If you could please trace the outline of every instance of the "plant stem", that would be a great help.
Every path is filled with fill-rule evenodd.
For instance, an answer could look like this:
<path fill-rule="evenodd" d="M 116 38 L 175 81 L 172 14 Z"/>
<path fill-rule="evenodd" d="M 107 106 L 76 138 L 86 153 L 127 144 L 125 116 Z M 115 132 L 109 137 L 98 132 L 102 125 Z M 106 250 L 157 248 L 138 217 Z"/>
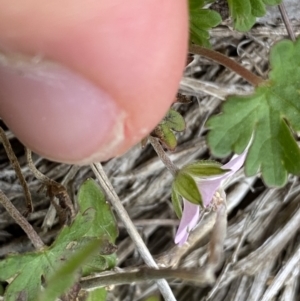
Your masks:
<path fill-rule="evenodd" d="M 80 283 L 83 289 L 93 289 L 98 288 L 103 286 L 114 285 L 132 284 L 132 283 L 152 280 L 165 279 L 180 279 L 200 286 L 212 284 L 215 280 L 213 273 L 211 273 L 209 269 L 205 269 L 201 270 L 197 269 L 190 270 L 180 269 L 155 269 L 143 268 L 138 270 L 126 272 L 121 272 L 105 274 L 105 273 L 98 275 L 95 277 L 87 277 L 82 279 Z"/>
<path fill-rule="evenodd" d="M 38 251 L 44 247 L 44 243 L 34 229 L 28 222 L 21 214 L 17 209 L 10 201 L 2 191 L 0 189 L 0 202 L 15 221 L 23 230 L 27 235 L 34 246 Z"/>
<path fill-rule="evenodd" d="M 290 38 L 294 42 L 296 41 L 296 37 L 294 32 L 290 21 L 285 8 L 284 3 L 282 3 L 278 5 L 279 10 L 281 15 L 286 28 Z"/>
<path fill-rule="evenodd" d="M 138 251 L 145 262 L 148 266 L 154 269 L 158 267 L 147 247 L 136 229 L 127 212 L 121 202 L 113 187 L 110 182 L 100 163 L 95 163 L 90 165 L 100 184 L 109 198 L 111 203 L 120 219 L 123 223 L 129 235 L 133 241 L 136 246 Z M 176 301 L 176 300 L 166 280 L 162 279 L 163 280 L 157 280 L 156 282 L 161 293 L 165 300 L 166 301 Z"/>
<path fill-rule="evenodd" d="M 165 152 L 163 148 L 157 139 L 153 137 L 149 136 L 149 138 L 148 138 L 152 146 L 156 152 L 158 156 L 163 163 L 171 174 L 175 177 L 179 169 L 170 159 Z"/>
<path fill-rule="evenodd" d="M 70 211 L 72 220 L 76 216 L 76 212 L 72 202 L 69 196 L 65 187 L 61 184 L 49 178 L 38 170 L 35 165 L 32 159 L 32 155 L 31 150 L 25 147 L 25 150 L 28 166 L 31 171 L 38 180 L 48 188 L 48 192 L 50 196 L 51 197 L 56 196 L 59 201 L 60 206 L 64 209 L 66 209 Z M 57 206 L 56 210 L 58 211 L 60 210 Z"/>
<path fill-rule="evenodd" d="M 26 202 L 28 212 L 33 212 L 33 208 L 31 196 L 27 183 L 22 173 L 20 165 L 14 152 L 9 141 L 6 136 L 5 132 L 0 126 L 0 139 L 4 147 L 6 153 L 11 164 L 14 169 L 17 176 L 24 191 Z"/>
<path fill-rule="evenodd" d="M 238 74 L 250 83 L 255 86 L 259 86 L 265 82 L 265 80 L 251 72 L 241 65 L 228 57 L 216 51 L 199 46 L 195 45 L 190 45 L 189 50 L 189 52 L 203 56 L 208 58 L 216 62 L 237 73 Z"/>
<path fill-rule="evenodd" d="M 214 206 L 216 206 L 216 218 L 214 227 L 211 234 L 209 246 L 208 265 L 215 272 L 220 266 L 222 262 L 224 255 L 224 244 L 227 232 L 227 216 L 226 199 L 226 195 L 224 189 L 219 189 L 215 194 L 213 198 Z"/>

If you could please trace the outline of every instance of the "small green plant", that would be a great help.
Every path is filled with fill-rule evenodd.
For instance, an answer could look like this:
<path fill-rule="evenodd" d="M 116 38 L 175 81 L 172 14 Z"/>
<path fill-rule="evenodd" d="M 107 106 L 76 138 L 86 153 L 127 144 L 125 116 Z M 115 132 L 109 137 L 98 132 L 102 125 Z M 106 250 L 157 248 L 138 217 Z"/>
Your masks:
<path fill-rule="evenodd" d="M 25 254 L 10 255 L 5 259 L 0 262 L 0 280 L 9 282 L 4 294 L 5 301 L 28 300 L 54 300 L 61 295 L 77 281 L 79 280 L 79 276 L 101 271 L 112 268 L 115 264 L 116 260 L 114 243 L 118 233 L 115 220 L 106 201 L 103 193 L 99 187 L 94 181 L 90 179 L 83 183 L 78 194 L 79 211 L 72 224 L 63 228 L 52 245 L 41 250 Z M 45 286 L 46 290 L 44 295 L 40 298 L 41 290 L 41 286 Z"/>
<path fill-rule="evenodd" d="M 209 37 L 210 39 L 209 29 L 218 25 L 221 21 L 221 16 L 215 11 L 208 9 L 203 9 L 204 5 L 211 1 L 199 0 L 189 0 L 190 27 L 190 42 L 194 43 L 201 46 L 210 47 Z"/>
<path fill-rule="evenodd" d="M 266 13 L 266 5 L 276 5 L 280 4 L 283 0 L 227 0 L 230 9 L 230 13 L 234 22 L 234 26 L 236 30 L 243 31 L 249 31 L 256 21 L 256 18 L 264 16 Z"/>

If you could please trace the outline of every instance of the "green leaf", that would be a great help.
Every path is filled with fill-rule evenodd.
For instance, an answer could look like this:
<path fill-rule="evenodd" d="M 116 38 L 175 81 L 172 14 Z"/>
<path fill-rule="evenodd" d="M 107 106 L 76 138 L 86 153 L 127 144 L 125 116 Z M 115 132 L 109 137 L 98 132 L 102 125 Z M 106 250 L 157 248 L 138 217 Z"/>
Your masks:
<path fill-rule="evenodd" d="M 103 238 L 105 237 L 110 243 L 114 243 L 118 235 L 118 229 L 116 225 L 116 221 L 112 213 L 109 204 L 105 201 L 105 196 L 97 183 L 94 180 L 90 179 L 83 183 L 80 189 L 78 194 L 78 198 L 80 201 L 80 211 L 83 213 L 93 207 L 95 211 L 95 220 L 94 222 L 85 236 L 90 236 L 92 237 L 97 236 Z"/>
<path fill-rule="evenodd" d="M 77 217 L 71 227 L 65 227 L 61 232 L 52 247 L 49 248 L 42 251 L 18 255 L 12 255 L 0 262 L 0 280 L 5 281 L 11 278 L 14 279 L 5 291 L 5 300 L 10 301 L 15 301 L 21 296 L 25 296 L 29 300 L 35 300 L 40 290 L 42 276 L 47 281 L 49 274 L 50 274 L 63 263 L 76 251 L 82 246 L 82 242 L 81 238 L 90 226 L 94 216 L 94 210 L 88 210 L 83 217 L 81 213 Z"/>
<path fill-rule="evenodd" d="M 90 292 L 89 293 L 88 297 L 86 301 L 105 301 L 107 296 L 107 292 L 105 288 L 101 288 L 93 290 Z"/>
<path fill-rule="evenodd" d="M 185 122 L 182 116 L 176 111 L 172 109 L 170 109 L 167 114 L 164 118 L 155 128 L 152 132 L 151 135 L 158 138 L 164 145 L 167 149 L 171 150 L 171 151 L 175 149 L 177 145 L 177 140 L 175 135 L 172 131 L 177 131 L 179 132 L 184 130 L 185 128 Z"/>
<path fill-rule="evenodd" d="M 189 0 L 189 10 L 194 10 L 200 8 L 202 8 L 204 6 L 205 2 L 204 0 Z"/>
<path fill-rule="evenodd" d="M 178 218 L 181 219 L 182 215 L 182 199 L 180 195 L 176 193 L 176 192 L 173 188 L 172 190 L 171 197 L 174 210 Z"/>
<path fill-rule="evenodd" d="M 64 293 L 67 289 L 71 287 L 71 286 L 79 277 L 78 270 L 80 266 L 87 261 L 92 254 L 96 253 L 97 249 L 99 248 L 100 242 L 99 240 L 94 240 L 89 243 L 80 250 L 76 252 L 73 256 L 56 271 L 53 276 L 51 276 L 47 282 L 46 288 L 41 295 L 39 299 L 41 301 L 54 301 Z"/>
<path fill-rule="evenodd" d="M 272 69 L 269 75 L 269 81 L 256 89 L 253 95 L 244 97 L 238 96 L 230 97 L 225 103 L 221 114 L 213 117 L 208 121 L 207 125 L 211 130 L 208 135 L 208 142 L 214 155 L 224 157 L 232 151 L 239 154 L 245 149 L 253 136 L 246 160 L 245 171 L 249 177 L 260 171 L 266 184 L 270 186 L 283 186 L 286 182 L 288 173 L 300 175 L 300 151 L 293 134 L 300 131 L 300 39 L 295 43 L 285 40 L 275 45 L 271 51 L 270 62 Z"/>
<path fill-rule="evenodd" d="M 115 253 L 108 255 L 104 255 L 99 254 L 96 256 L 92 256 L 87 265 L 86 263 L 82 268 L 82 275 L 85 276 L 95 272 L 100 272 L 104 270 L 111 269 L 115 266 L 117 259 L 116 255 Z M 103 253 L 105 252 L 107 254 L 109 249 L 111 253 L 116 251 L 116 250 L 115 246 L 110 245 L 109 244 Z"/>
<path fill-rule="evenodd" d="M 278 4 L 282 3 L 282 0 L 264 0 L 265 5 L 271 6 L 276 5 L 280 5 Z"/>
<path fill-rule="evenodd" d="M 116 251 L 114 244 L 118 234 L 117 224 L 114 216 L 111 211 L 109 204 L 105 201 L 105 196 L 97 183 L 93 180 L 89 179 L 82 184 L 78 194 L 78 198 L 80 201 L 81 206 L 80 210 L 83 213 L 90 208 L 95 208 L 95 217 L 94 222 L 87 233 L 85 235 L 86 238 L 93 239 L 93 237 L 98 237 L 105 241 L 106 244 L 102 243 L 103 247 L 101 254 L 94 256 L 90 259 L 89 264 L 84 265 L 82 269 L 82 273 L 84 276 L 94 272 L 99 272 L 114 267 L 116 262 L 116 255 L 112 253 Z"/>
<path fill-rule="evenodd" d="M 28 300 L 35 300 L 40 292 L 42 277 L 47 282 L 50 276 L 62 265 L 93 240 L 100 240 L 101 242 L 98 248 L 99 254 L 92 257 L 92 259 L 99 258 L 103 258 L 102 254 L 106 254 L 108 258 L 99 265 L 96 270 L 101 271 L 112 265 L 115 256 L 109 255 L 110 251 L 115 249 L 113 245 L 117 233 L 115 220 L 112 214 L 108 209 L 109 208 L 105 201 L 103 193 L 93 180 L 89 180 L 84 183 L 80 189 L 78 199 L 80 209 L 75 219 L 71 225 L 62 229 L 52 246 L 43 250 L 34 252 L 17 255 L 11 255 L 0 261 L 0 281 L 11 281 L 6 289 L 4 297 L 6 301 L 15 301 L 22 297 Z M 104 220 L 98 220 L 102 215 Z M 106 212 L 104 217 L 102 211 Z M 90 189 L 93 193 L 88 192 Z"/>
<path fill-rule="evenodd" d="M 161 142 L 171 151 L 175 149 L 177 145 L 177 140 L 175 135 L 169 127 L 164 123 L 160 123 L 154 130 L 151 135 L 160 139 Z"/>
<path fill-rule="evenodd" d="M 190 0 L 189 3 L 190 25 L 190 41 L 201 46 L 210 47 L 209 38 L 209 34 L 208 30 L 218 25 L 222 20 L 220 15 L 215 11 L 207 9 L 202 9 L 202 8 L 206 1 L 202 1 Z"/>
<path fill-rule="evenodd" d="M 233 19 L 235 29 L 242 31 L 249 31 L 256 21 L 256 18 L 264 16 L 266 12 L 265 5 L 277 5 L 281 3 L 281 0 L 227 0 L 229 7 L 230 13 Z"/>
<path fill-rule="evenodd" d="M 181 114 L 174 110 L 175 109 L 170 109 L 164 119 L 162 123 L 164 124 L 169 128 L 174 131 L 180 132 L 184 130 L 186 126 L 185 121 Z"/>
<path fill-rule="evenodd" d="M 223 169 L 221 168 L 221 164 L 215 161 L 207 160 L 202 160 L 200 161 L 195 162 L 185 165 L 181 170 L 184 172 L 192 176 L 202 178 L 208 177 L 210 176 L 221 175 L 229 171 L 230 170 Z"/>
<path fill-rule="evenodd" d="M 203 204 L 201 195 L 195 181 L 191 176 L 184 172 L 180 170 L 177 174 L 173 182 L 172 189 L 172 190 L 181 196 L 185 199 L 190 202 L 198 205 L 202 205 Z"/>

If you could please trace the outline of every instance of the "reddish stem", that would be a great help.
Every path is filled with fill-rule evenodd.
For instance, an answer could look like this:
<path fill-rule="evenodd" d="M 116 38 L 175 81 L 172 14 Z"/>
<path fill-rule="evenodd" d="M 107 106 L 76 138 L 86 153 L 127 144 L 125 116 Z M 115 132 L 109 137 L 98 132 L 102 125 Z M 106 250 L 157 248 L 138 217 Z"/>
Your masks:
<path fill-rule="evenodd" d="M 255 86 L 259 86 L 265 82 L 265 80 L 251 72 L 241 65 L 228 57 L 216 51 L 199 46 L 194 45 L 190 45 L 189 50 L 189 52 L 203 56 L 212 60 L 216 62 L 237 73 L 238 74 L 250 83 Z"/>

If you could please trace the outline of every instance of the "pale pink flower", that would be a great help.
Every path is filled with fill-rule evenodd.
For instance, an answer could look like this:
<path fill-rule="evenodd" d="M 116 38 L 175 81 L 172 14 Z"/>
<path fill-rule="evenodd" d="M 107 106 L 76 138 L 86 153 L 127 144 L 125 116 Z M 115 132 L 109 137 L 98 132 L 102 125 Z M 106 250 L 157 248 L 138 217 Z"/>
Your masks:
<path fill-rule="evenodd" d="M 196 181 L 203 200 L 203 206 L 206 207 L 211 204 L 213 197 L 217 190 L 221 187 L 223 182 L 230 177 L 240 169 L 244 163 L 248 148 L 242 154 L 233 156 L 233 158 L 226 164 L 220 168 L 230 170 L 226 173 L 218 176 L 214 176 L 203 179 L 195 178 Z M 192 203 L 184 199 L 183 202 L 183 211 L 181 221 L 175 237 L 175 243 L 181 246 L 187 241 L 190 232 L 194 229 L 198 222 L 200 213 L 200 206 Z"/>

